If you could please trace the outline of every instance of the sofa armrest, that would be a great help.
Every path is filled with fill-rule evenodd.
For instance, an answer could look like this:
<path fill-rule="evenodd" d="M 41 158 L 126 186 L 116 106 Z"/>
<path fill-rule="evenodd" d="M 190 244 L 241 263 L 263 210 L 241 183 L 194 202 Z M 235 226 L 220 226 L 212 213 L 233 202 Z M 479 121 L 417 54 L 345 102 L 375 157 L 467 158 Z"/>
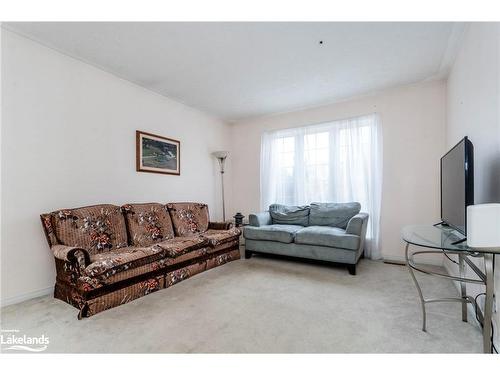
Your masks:
<path fill-rule="evenodd" d="M 252 226 L 257 226 L 257 227 L 265 225 L 270 225 L 272 222 L 271 218 L 270 213 L 266 211 L 267 212 L 263 212 L 249 215 L 249 225 Z"/>
<path fill-rule="evenodd" d="M 86 267 L 90 264 L 90 257 L 88 251 L 82 248 L 63 245 L 58 244 L 52 246 L 51 249 L 53 253 L 55 258 L 67 262 L 77 265 L 80 270 Z"/>
<path fill-rule="evenodd" d="M 359 213 L 350 219 L 347 225 L 346 232 L 346 234 L 351 234 L 356 235 L 361 237 L 364 236 L 363 233 L 366 233 L 366 228 L 369 216 L 367 213 Z"/>
<path fill-rule="evenodd" d="M 208 229 L 221 230 L 228 230 L 232 228 L 233 224 L 234 223 L 228 222 L 209 222 Z"/>

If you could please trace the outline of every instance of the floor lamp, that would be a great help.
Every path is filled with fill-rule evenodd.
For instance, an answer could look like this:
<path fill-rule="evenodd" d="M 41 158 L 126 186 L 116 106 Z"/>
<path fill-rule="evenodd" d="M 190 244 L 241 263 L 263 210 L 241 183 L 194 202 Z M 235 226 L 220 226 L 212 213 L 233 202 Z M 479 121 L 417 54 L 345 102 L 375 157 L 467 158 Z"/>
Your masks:
<path fill-rule="evenodd" d="M 213 156 L 218 160 L 220 168 L 221 178 L 222 199 L 222 201 L 223 221 L 225 222 L 225 207 L 224 186 L 224 169 L 225 161 L 228 155 L 228 151 L 217 151 L 212 153 Z"/>

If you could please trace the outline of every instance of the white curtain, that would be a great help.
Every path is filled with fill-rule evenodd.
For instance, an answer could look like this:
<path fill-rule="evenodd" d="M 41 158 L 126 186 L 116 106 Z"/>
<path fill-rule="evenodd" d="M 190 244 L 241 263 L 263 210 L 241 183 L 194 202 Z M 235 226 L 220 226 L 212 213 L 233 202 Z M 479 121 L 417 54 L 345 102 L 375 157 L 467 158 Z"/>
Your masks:
<path fill-rule="evenodd" d="M 290 205 L 306 205 L 312 202 L 343 202 L 356 201 L 361 203 L 361 211 L 369 214 L 365 255 L 373 260 L 381 258 L 378 244 L 382 177 L 382 134 L 377 113 L 365 116 L 304 127 L 267 132 L 263 134 L 261 152 L 261 205 L 263 210 L 267 210 L 270 204 L 275 203 Z"/>

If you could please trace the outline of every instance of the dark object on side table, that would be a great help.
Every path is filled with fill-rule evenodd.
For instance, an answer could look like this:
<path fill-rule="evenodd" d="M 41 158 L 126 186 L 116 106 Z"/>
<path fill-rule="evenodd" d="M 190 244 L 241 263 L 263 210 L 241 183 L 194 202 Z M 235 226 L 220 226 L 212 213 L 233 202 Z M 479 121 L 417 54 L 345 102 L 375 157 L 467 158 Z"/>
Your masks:
<path fill-rule="evenodd" d="M 234 214 L 235 224 L 236 225 L 234 226 L 239 227 L 243 225 L 243 220 L 245 216 L 243 215 L 239 212 L 237 212 L 235 216 Z"/>

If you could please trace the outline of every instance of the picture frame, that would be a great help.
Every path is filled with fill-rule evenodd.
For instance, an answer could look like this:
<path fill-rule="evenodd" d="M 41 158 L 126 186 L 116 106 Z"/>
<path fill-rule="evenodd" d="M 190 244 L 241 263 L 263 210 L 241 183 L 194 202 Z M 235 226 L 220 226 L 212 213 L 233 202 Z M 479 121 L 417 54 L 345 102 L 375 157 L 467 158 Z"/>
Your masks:
<path fill-rule="evenodd" d="M 180 141 L 173 139 L 137 130 L 136 133 L 136 172 L 143 172 L 176 175 L 180 175 Z"/>

